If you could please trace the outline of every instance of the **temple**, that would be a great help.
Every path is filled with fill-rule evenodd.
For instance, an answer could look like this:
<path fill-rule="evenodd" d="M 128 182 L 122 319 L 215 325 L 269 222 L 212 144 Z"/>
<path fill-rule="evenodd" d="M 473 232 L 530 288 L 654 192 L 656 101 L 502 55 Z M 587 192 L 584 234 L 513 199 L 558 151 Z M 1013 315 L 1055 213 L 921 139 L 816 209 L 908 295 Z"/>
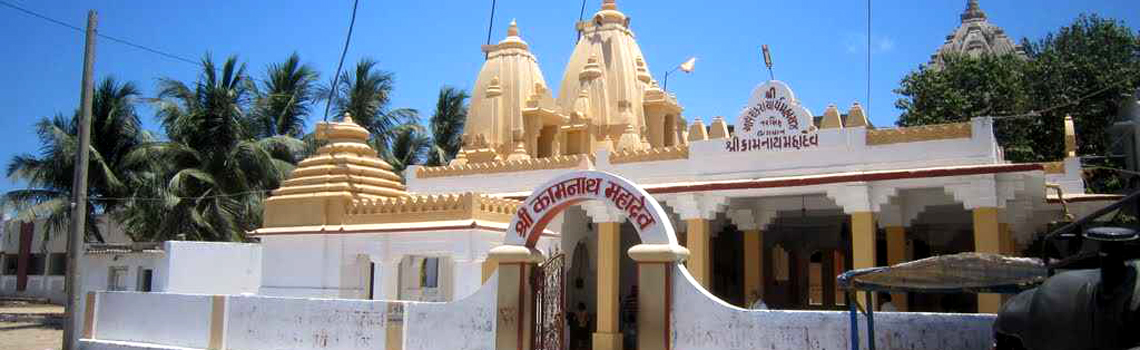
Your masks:
<path fill-rule="evenodd" d="M 960 16 L 960 25 L 950 34 L 946 37 L 946 41 L 931 57 L 929 67 L 940 67 L 943 63 L 946 56 L 954 54 L 967 55 L 975 57 L 987 54 L 992 55 L 1013 55 L 1025 57 L 1025 53 L 1022 47 L 1011 40 L 1005 33 L 1003 29 L 989 22 L 985 13 L 980 7 L 977 0 L 968 0 L 966 9 Z"/>
<path fill-rule="evenodd" d="M 999 309 L 1003 297 L 995 294 L 887 294 L 856 297 L 837 287 L 835 276 L 848 270 L 893 264 L 944 254 L 976 252 L 1023 256 L 1050 223 L 1089 212 L 1120 196 L 1086 194 L 1072 119 L 1065 119 L 1065 158 L 1045 163 L 1011 163 L 994 137 L 994 119 L 982 116 L 961 123 L 901 128 L 875 128 L 860 103 L 803 106 L 788 81 L 760 81 L 752 91 L 724 91 L 738 96 L 744 108 L 724 107 L 735 118 L 686 116 L 678 97 L 659 87 L 637 42 L 629 19 L 614 0 L 604 0 L 600 10 L 574 27 L 581 33 L 554 92 L 516 21 L 511 22 L 502 41 L 481 47 L 487 57 L 474 82 L 461 151 L 446 166 L 412 166 L 399 175 L 365 143 L 370 135 L 350 118 L 318 124 L 317 137 L 327 143 L 302 163 L 265 202 L 264 225 L 253 233 L 263 248 L 260 297 L 225 296 L 212 300 L 214 313 L 209 344 L 280 344 L 289 349 L 310 338 L 324 341 L 311 348 L 355 348 L 430 349 L 459 348 L 536 349 L 555 338 L 575 342 L 572 348 L 633 349 L 845 348 L 850 345 L 847 309 L 856 303 L 880 311 L 888 298 L 894 309 L 875 323 L 892 348 L 990 349 L 993 315 Z M 935 64 L 948 52 L 1019 52 L 972 0 L 957 31 L 933 58 Z M 100 307 L 93 320 L 112 319 L 116 309 Z M 768 309 L 811 311 L 791 313 L 744 310 L 762 305 Z M 281 297 L 375 300 L 371 302 L 291 299 Z M 118 294 L 99 295 L 113 302 Z"/>

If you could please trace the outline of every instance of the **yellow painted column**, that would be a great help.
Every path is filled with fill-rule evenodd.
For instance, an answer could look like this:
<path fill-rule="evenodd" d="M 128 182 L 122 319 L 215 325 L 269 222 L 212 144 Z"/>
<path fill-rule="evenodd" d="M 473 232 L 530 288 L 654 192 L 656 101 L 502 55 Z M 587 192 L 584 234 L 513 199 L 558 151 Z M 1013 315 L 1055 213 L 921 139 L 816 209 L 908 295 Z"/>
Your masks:
<path fill-rule="evenodd" d="M 998 220 L 998 209 L 991 207 L 982 207 L 973 210 L 974 241 L 975 251 L 982 253 L 1001 253 L 1001 241 L 1000 226 Z M 978 294 L 978 313 L 997 313 L 1001 305 L 1001 296 L 997 294 L 982 293 L 984 294 Z"/>
<path fill-rule="evenodd" d="M 678 245 L 652 244 L 641 244 L 630 248 L 629 253 L 630 257 L 637 262 L 638 272 L 638 286 L 637 329 L 637 350 L 664 350 L 669 349 L 669 326 L 671 322 L 670 306 L 672 302 L 670 293 L 662 291 L 671 290 L 674 269 L 680 268 L 679 262 L 689 255 L 687 249 Z"/>
<path fill-rule="evenodd" d="M 852 254 L 853 269 L 867 268 L 875 266 L 876 248 L 876 230 L 872 212 L 857 212 L 851 214 Z M 866 298 L 863 292 L 859 292 L 856 296 L 858 303 L 864 307 L 874 307 L 865 304 Z"/>
<path fill-rule="evenodd" d="M 889 265 L 893 265 L 906 262 L 907 249 L 905 228 L 900 226 L 886 227 L 887 249 L 887 261 Z M 891 301 L 899 311 L 908 311 L 907 293 L 891 293 Z"/>
<path fill-rule="evenodd" d="M 497 263 L 489 257 L 482 263 L 482 280 L 481 278 L 482 283 L 486 283 L 486 282 L 494 272 L 497 268 Z"/>
<path fill-rule="evenodd" d="M 536 250 L 521 246 L 506 245 L 493 248 L 489 253 L 490 257 L 498 263 L 498 281 L 496 321 L 496 349 L 506 350 L 527 349 L 531 348 L 533 316 L 533 293 L 530 284 L 530 272 L 543 258 L 542 254 Z"/>
<path fill-rule="evenodd" d="M 757 229 L 744 231 L 744 245 L 743 249 L 744 253 L 744 290 L 745 302 L 744 307 L 748 307 L 754 301 L 754 294 L 762 298 L 764 294 L 763 261 L 763 232 Z"/>
<path fill-rule="evenodd" d="M 598 249 L 597 280 L 597 315 L 596 330 L 592 337 L 593 349 L 598 350 L 622 350 L 622 335 L 619 329 L 620 295 L 619 296 L 620 250 L 621 241 L 620 232 L 620 223 L 615 222 L 611 223 L 597 223 L 598 235 L 597 239 Z"/>
<path fill-rule="evenodd" d="M 1007 223 L 999 223 L 1000 253 L 1006 256 L 1016 256 L 1018 252 L 1012 237 L 1011 225 Z"/>
<path fill-rule="evenodd" d="M 710 285 L 711 276 L 710 226 L 709 220 L 705 219 L 686 219 L 688 242 L 687 247 L 691 255 L 687 263 L 687 267 L 690 273 L 697 282 L 707 289 Z"/>

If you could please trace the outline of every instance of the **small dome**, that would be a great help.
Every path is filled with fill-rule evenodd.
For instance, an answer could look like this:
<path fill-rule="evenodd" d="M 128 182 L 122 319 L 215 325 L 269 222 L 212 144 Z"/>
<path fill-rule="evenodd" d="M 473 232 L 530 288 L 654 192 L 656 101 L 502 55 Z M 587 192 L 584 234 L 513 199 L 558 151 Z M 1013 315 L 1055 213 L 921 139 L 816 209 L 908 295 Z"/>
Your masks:
<path fill-rule="evenodd" d="M 316 139 L 329 142 L 318 149 L 317 154 L 301 161 L 281 187 L 272 192 L 270 204 L 274 198 L 309 196 L 330 193 L 347 193 L 360 198 L 401 197 L 407 196 L 401 177 L 392 171 L 392 166 L 376 156 L 377 152 L 366 143 L 370 135 L 368 131 L 354 122 L 347 113 L 342 122 L 329 122 L 319 123 L 316 128 Z"/>

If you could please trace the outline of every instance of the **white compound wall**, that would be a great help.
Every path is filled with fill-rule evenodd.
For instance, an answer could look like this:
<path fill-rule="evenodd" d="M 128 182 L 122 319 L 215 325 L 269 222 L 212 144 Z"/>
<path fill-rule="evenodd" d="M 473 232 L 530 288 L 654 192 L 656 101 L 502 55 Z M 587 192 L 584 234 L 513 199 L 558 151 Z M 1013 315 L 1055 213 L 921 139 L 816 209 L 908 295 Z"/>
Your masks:
<path fill-rule="evenodd" d="M 725 303 L 698 286 L 683 267 L 674 268 L 672 312 L 670 327 L 670 339 L 674 350 L 809 349 L 851 349 L 849 313 L 833 311 L 811 311 L 745 310 Z M 944 349 L 967 350 L 989 350 L 991 346 L 991 329 L 995 315 L 911 313 L 875 313 L 876 348 L 882 350 L 937 350 Z M 866 348 L 866 320 L 861 316 L 859 324 L 861 348 Z"/>

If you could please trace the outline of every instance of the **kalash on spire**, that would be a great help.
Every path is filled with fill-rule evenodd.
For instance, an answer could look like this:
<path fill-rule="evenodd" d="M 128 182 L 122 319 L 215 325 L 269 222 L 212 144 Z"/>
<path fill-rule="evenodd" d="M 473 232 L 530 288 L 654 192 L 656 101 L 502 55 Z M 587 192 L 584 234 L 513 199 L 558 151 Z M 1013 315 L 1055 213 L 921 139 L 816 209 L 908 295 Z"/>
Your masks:
<path fill-rule="evenodd" d="M 617 152 L 685 144 L 686 120 L 681 116 L 682 108 L 673 96 L 663 91 L 653 77 L 630 26 L 630 19 L 619 10 L 615 0 L 603 0 L 600 10 L 588 20 L 577 24 L 580 37 L 568 62 L 555 99 L 544 79 L 537 60 L 521 37 L 516 22 L 512 20 L 506 38 L 496 44 L 482 47 L 487 58 L 476 80 L 466 126 L 463 148 L 457 164 L 503 161 L 513 161 L 593 153 L 602 147 Z"/>

